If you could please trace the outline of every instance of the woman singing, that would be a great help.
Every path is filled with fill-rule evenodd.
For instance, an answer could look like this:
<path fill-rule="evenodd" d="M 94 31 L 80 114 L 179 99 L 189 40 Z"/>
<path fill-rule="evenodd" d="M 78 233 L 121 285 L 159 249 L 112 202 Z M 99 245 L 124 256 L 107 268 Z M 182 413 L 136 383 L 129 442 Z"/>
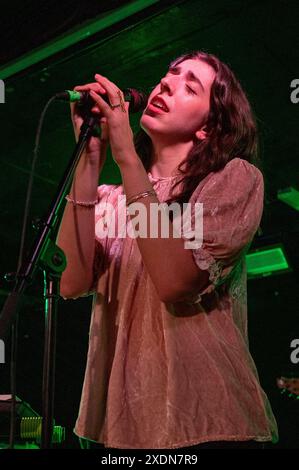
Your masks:
<path fill-rule="evenodd" d="M 74 298 L 93 293 L 88 356 L 79 414 L 74 432 L 82 438 L 116 448 L 176 448 L 208 445 L 228 446 L 238 443 L 248 445 L 277 439 L 277 426 L 267 398 L 260 385 L 255 365 L 248 348 L 245 255 L 259 226 L 263 210 L 263 176 L 254 164 L 257 147 L 257 130 L 249 103 L 233 72 L 215 56 L 202 52 L 192 52 L 173 61 L 166 74 L 152 91 L 140 121 L 141 130 L 134 139 L 130 125 L 128 107 L 118 86 L 102 75 L 96 74 L 94 83 L 76 87 L 80 91 L 89 91 L 101 126 L 101 136 L 90 139 L 79 162 L 63 216 L 57 242 L 65 252 L 68 264 L 61 281 L 61 295 L 65 298 Z M 108 143 L 122 178 L 121 185 L 98 185 Z M 166 210 L 174 203 L 187 215 L 180 233 L 174 216 Z M 82 120 L 78 106 L 72 105 L 72 118 L 77 139 Z M 159 223 L 153 223 L 153 209 L 161 206 Z M 162 224 L 168 224 L 169 236 L 162 235 Z M 102 97 L 106 93 L 110 106 Z"/>

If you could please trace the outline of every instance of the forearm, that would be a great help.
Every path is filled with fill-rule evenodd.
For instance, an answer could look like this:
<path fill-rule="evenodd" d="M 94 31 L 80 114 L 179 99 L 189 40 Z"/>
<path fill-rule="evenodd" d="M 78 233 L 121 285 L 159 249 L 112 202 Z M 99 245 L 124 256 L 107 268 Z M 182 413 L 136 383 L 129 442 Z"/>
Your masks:
<path fill-rule="evenodd" d="M 62 218 L 57 239 L 57 244 L 64 250 L 67 260 L 67 266 L 61 278 L 61 295 L 64 297 L 76 297 L 88 291 L 92 285 L 93 279 L 93 267 L 95 248 L 95 231 L 94 227 L 95 213 L 94 207 L 88 207 L 67 203 Z M 70 196 L 77 201 L 94 201 L 97 197 L 98 178 L 100 170 L 100 166 L 99 159 L 89 159 L 83 154 L 77 167 L 72 186 L 70 192 Z"/>
<path fill-rule="evenodd" d="M 201 272 L 194 262 L 191 250 L 184 247 L 185 240 L 182 237 L 178 238 L 174 237 L 173 226 L 166 213 L 162 213 L 162 217 L 166 218 L 169 225 L 169 238 L 162 238 L 159 232 L 157 238 L 150 238 L 150 225 L 153 221 L 150 220 L 150 204 L 159 204 L 158 197 L 151 195 L 137 201 L 145 206 L 147 215 L 147 236 L 144 238 L 137 237 L 136 240 L 141 253 L 142 258 L 158 294 L 162 301 L 176 301 L 184 298 L 187 294 L 199 289 L 201 283 L 204 287 L 208 281 L 206 272 Z M 120 166 L 124 189 L 127 199 L 139 193 L 153 189 L 146 172 L 139 158 L 135 155 L 131 155 L 127 162 Z M 130 219 L 134 218 L 133 214 Z"/>
<path fill-rule="evenodd" d="M 201 283 L 206 284 L 206 273 L 198 269 L 195 263 L 190 249 L 185 248 L 183 239 L 173 236 L 173 225 L 169 219 L 170 236 L 166 239 L 159 235 L 157 239 L 149 236 L 144 238 L 136 237 L 143 261 L 161 300 L 170 302 L 176 299 L 183 298 L 190 293 L 199 290 Z M 113 157 L 118 165 L 122 174 L 123 186 L 127 199 L 139 193 L 152 189 L 152 185 L 142 164 L 134 148 L 133 136 L 129 121 L 128 114 L 129 103 L 124 103 L 122 92 L 112 82 L 102 75 L 96 74 L 95 77 L 97 81 L 106 91 L 113 107 L 109 106 L 101 96 L 91 92 L 92 97 L 107 120 L 109 128 L 109 140 Z M 139 200 L 143 204 L 149 220 L 150 203 L 159 204 L 159 199 L 153 195 Z M 164 219 L 169 217 L 164 212 Z"/>

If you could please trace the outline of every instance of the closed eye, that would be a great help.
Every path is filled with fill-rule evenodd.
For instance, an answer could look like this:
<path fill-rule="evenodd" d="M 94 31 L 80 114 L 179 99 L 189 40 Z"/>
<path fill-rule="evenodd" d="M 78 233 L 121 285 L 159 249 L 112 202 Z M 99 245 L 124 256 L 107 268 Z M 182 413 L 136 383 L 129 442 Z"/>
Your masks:
<path fill-rule="evenodd" d="M 167 73 L 168 74 L 166 75 L 171 74 L 179 75 L 179 71 L 178 68 L 170 68 Z M 196 91 L 188 85 L 186 83 L 186 88 L 189 94 L 197 95 Z"/>
<path fill-rule="evenodd" d="M 188 90 L 188 93 L 193 94 L 197 95 L 195 94 L 197 94 L 190 86 L 186 85 L 186 89 Z"/>
<path fill-rule="evenodd" d="M 191 81 L 194 82 L 200 86 L 203 92 L 205 92 L 205 90 L 202 83 L 198 77 L 190 70 L 189 71 L 185 73 L 185 78 L 186 76 L 187 81 Z M 174 66 L 169 68 L 167 74 L 169 73 L 172 74 L 179 75 L 181 71 L 181 67 L 178 66 Z M 192 92 L 191 90 L 190 93 L 198 94 L 191 88 Z"/>

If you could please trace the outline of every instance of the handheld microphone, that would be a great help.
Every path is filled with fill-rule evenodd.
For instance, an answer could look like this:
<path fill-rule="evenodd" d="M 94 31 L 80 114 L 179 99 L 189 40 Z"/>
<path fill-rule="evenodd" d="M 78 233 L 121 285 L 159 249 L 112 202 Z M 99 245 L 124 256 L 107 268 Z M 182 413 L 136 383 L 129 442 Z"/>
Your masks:
<path fill-rule="evenodd" d="M 129 107 L 129 112 L 133 113 L 141 111 L 147 107 L 148 96 L 144 93 L 140 91 L 133 88 L 127 88 L 122 90 L 124 95 L 124 100 L 130 102 Z M 88 92 L 84 91 L 66 90 L 63 92 L 61 92 L 54 95 L 56 99 L 64 101 L 73 102 L 79 102 L 80 106 L 84 108 L 92 108 L 95 104 Z M 107 94 L 101 95 L 100 94 L 101 98 L 110 105 Z"/>

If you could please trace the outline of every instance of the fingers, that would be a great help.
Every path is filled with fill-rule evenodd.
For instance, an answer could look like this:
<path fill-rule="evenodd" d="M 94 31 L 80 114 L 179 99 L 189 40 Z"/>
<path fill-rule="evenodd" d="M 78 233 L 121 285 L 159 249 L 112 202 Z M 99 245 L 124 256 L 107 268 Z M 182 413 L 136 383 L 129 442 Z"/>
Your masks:
<path fill-rule="evenodd" d="M 105 88 L 98 83 L 96 82 L 92 82 L 94 83 L 90 83 L 83 85 L 79 85 L 75 87 L 74 88 L 75 91 L 84 91 L 89 92 L 92 90 L 93 90 L 97 93 L 106 94 L 106 92 Z M 94 113 L 99 114 L 101 113 L 100 109 L 96 106 L 95 106 L 90 110 Z"/>
<path fill-rule="evenodd" d="M 89 92 L 90 97 L 94 100 L 94 105 L 91 109 L 91 111 L 100 117 L 100 115 L 109 119 L 113 117 L 119 119 L 119 114 L 114 112 L 116 108 L 111 108 L 111 105 L 120 105 L 120 108 L 127 116 L 130 103 L 124 101 L 123 92 L 112 82 L 105 77 L 96 73 L 95 78 L 96 82 L 80 85 L 74 87 L 75 91 Z M 71 105 L 72 116 L 76 119 L 80 118 L 80 109 L 74 104 Z M 106 136 L 106 131 L 107 123 L 104 121 L 99 121 L 103 123 L 103 131 L 104 139 Z M 105 93 L 108 98 L 108 100 L 102 97 Z"/>
<path fill-rule="evenodd" d="M 108 92 L 109 98 L 115 98 L 117 99 L 119 91 L 120 91 L 118 87 L 115 84 L 105 77 L 99 74 L 95 74 L 95 78 L 98 84 Z"/>
<path fill-rule="evenodd" d="M 120 100 L 123 104 L 124 102 L 124 95 L 123 93 L 115 84 L 105 77 L 99 74 L 95 74 L 95 78 L 97 82 L 101 86 L 105 89 L 108 95 L 110 104 L 112 105 L 116 105 L 120 103 Z M 127 107 L 126 112 L 128 108 L 129 107 Z"/>
<path fill-rule="evenodd" d="M 92 111 L 99 114 L 102 110 L 109 113 L 111 109 L 107 102 L 101 98 L 100 94 L 108 94 L 110 105 L 115 105 L 119 104 L 121 98 L 123 102 L 123 93 L 115 84 L 105 77 L 99 74 L 95 74 L 95 78 L 96 82 L 78 86 L 74 87 L 74 90 L 79 91 L 88 91 L 90 95 L 94 100 L 96 104 Z M 129 103 L 125 103 L 126 112 L 128 111 Z"/>
<path fill-rule="evenodd" d="M 92 112 L 96 114 L 101 114 L 101 110 L 103 107 L 103 101 L 105 105 L 104 100 L 98 99 L 97 99 L 100 95 L 101 94 L 107 94 L 106 90 L 101 84 L 97 82 L 92 82 L 94 83 L 90 83 L 83 85 L 79 85 L 74 87 L 74 90 L 83 92 L 83 91 L 87 92 L 93 97 L 95 102 L 95 106 L 91 109 Z M 76 112 L 77 108 L 76 103 L 75 103 L 73 108 L 71 108 L 74 113 Z M 92 96 L 90 92 L 96 93 Z M 97 105 L 101 104 L 101 108 Z"/>
<path fill-rule="evenodd" d="M 96 82 L 92 83 L 90 83 L 85 85 L 81 85 L 74 87 L 74 90 L 77 91 L 88 91 L 93 90 L 99 93 L 106 93 L 106 92 L 105 88 L 98 83 Z"/>
<path fill-rule="evenodd" d="M 98 109 L 103 111 L 106 114 L 110 112 L 111 110 L 110 106 L 101 98 L 99 94 L 92 90 L 90 90 L 89 93 L 92 99 L 95 101 L 96 105 L 98 105 Z"/>
<path fill-rule="evenodd" d="M 90 90 L 93 90 L 97 92 L 97 93 L 106 94 L 106 90 L 99 83 L 95 82 L 93 83 L 88 83 L 85 85 L 78 85 L 74 87 L 75 92 L 76 91 L 83 91 L 90 92 Z M 80 117 L 80 110 L 78 113 L 78 110 L 77 103 L 70 103 L 71 107 L 71 112 L 72 116 L 77 115 Z M 95 105 L 91 110 L 93 114 L 101 114 L 101 112 L 99 108 Z"/>
<path fill-rule="evenodd" d="M 125 104 L 126 111 L 129 112 L 129 110 L 130 102 L 126 101 Z"/>

